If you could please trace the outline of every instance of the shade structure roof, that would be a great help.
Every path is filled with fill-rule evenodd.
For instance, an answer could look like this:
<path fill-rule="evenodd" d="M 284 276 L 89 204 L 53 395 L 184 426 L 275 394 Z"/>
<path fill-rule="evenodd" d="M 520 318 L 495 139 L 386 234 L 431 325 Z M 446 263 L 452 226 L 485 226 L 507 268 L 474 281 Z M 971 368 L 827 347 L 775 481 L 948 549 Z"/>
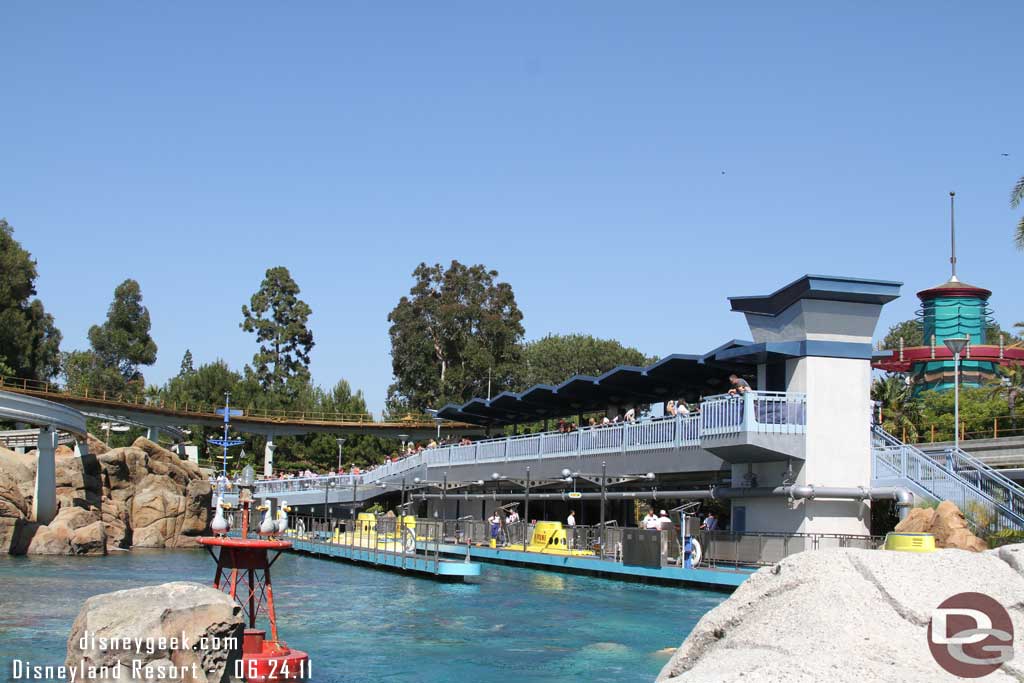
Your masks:
<path fill-rule="evenodd" d="M 729 297 L 732 310 L 750 314 L 776 316 L 799 300 L 808 299 L 874 304 L 879 305 L 889 302 L 899 297 L 900 282 L 880 280 L 822 275 L 805 275 L 768 295 Z"/>
<path fill-rule="evenodd" d="M 475 424 L 497 426 L 570 416 L 587 412 L 602 411 L 611 405 L 650 403 L 679 398 L 695 399 L 702 395 L 721 393 L 727 389 L 729 373 L 750 375 L 755 367 L 744 359 L 736 361 L 718 357 L 732 350 L 751 345 L 751 341 L 732 340 L 703 355 L 677 354 L 670 355 L 647 367 L 619 366 L 599 376 L 575 375 L 556 385 L 538 384 L 519 392 L 503 392 L 490 399 L 474 398 L 463 404 L 448 404 L 437 412 L 439 418 Z"/>

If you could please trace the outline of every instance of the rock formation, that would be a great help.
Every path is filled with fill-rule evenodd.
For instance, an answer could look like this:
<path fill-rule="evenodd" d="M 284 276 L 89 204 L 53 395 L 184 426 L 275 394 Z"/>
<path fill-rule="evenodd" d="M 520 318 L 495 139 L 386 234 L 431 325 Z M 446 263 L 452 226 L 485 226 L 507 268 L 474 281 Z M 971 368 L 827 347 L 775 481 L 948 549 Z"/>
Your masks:
<path fill-rule="evenodd" d="M 138 438 L 131 447 L 110 449 L 90 435 L 88 455 L 81 459 L 68 448 L 59 448 L 55 456 L 58 514 L 50 524 L 42 526 L 29 521 L 35 476 L 35 453 L 19 454 L 0 448 L 0 552 L 40 554 L 105 554 L 108 548 L 169 548 L 193 546 L 207 527 L 211 500 L 211 487 L 196 465 L 144 438 Z"/>
<path fill-rule="evenodd" d="M 931 658 L 926 633 L 933 609 L 949 596 L 963 592 L 980 592 L 990 596 L 1009 609 L 1014 627 L 1016 652 L 1024 652 L 1024 571 L 1024 544 L 981 553 L 951 549 L 920 553 L 851 549 L 832 549 L 799 553 L 754 573 L 724 602 L 704 616 L 662 671 L 658 683 L 676 682 L 727 683 L 754 681 L 784 681 L 791 683 L 830 681 L 960 681 L 947 673 Z M 1018 658 L 984 679 L 993 682 L 1020 680 L 1024 673 L 1024 662 Z"/>
<path fill-rule="evenodd" d="M 934 535 L 937 547 L 944 548 L 955 548 L 979 552 L 988 549 L 988 545 L 972 533 L 963 514 L 955 504 L 950 501 L 944 501 L 935 508 L 915 508 L 910 511 L 907 517 L 896 526 L 895 531 L 911 533 L 929 533 Z"/>
<path fill-rule="evenodd" d="M 238 605 L 221 591 L 192 582 L 173 582 L 160 585 L 96 595 L 87 600 L 75 621 L 68 639 L 66 667 L 77 667 L 78 680 L 108 681 L 119 680 L 147 680 L 145 673 L 150 666 L 150 681 L 156 679 L 217 683 L 236 683 L 235 664 L 241 655 L 243 620 Z M 113 639 L 130 639 L 130 647 L 109 647 Z"/>

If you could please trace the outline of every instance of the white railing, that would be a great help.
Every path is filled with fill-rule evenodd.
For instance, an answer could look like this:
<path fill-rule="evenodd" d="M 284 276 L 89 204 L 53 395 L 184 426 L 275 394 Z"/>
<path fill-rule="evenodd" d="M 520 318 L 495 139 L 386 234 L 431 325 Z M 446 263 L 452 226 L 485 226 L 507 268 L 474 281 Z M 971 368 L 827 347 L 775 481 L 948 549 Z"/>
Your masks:
<path fill-rule="evenodd" d="M 730 435 L 742 432 L 801 434 L 806 432 L 806 394 L 791 392 L 749 391 L 739 395 L 727 394 L 708 397 L 701 404 L 701 437 L 713 437 Z"/>
<path fill-rule="evenodd" d="M 255 482 L 253 489 L 257 495 L 323 490 L 325 485 L 330 486 L 333 481 L 334 487 L 349 487 L 353 485 L 353 480 L 363 484 L 363 475 L 317 475 L 319 476 L 281 479 L 262 480 Z"/>
<path fill-rule="evenodd" d="M 417 454 L 376 468 L 359 476 L 359 484 L 370 484 L 422 466 L 437 467 L 482 463 L 506 462 L 590 455 L 619 454 L 700 447 L 702 440 L 751 431 L 764 433 L 801 434 L 806 430 L 806 394 L 797 393 L 752 391 L 741 395 L 726 394 L 705 398 L 698 413 L 586 427 L 570 432 L 548 432 L 480 440 L 469 445 L 454 445 L 427 449 Z M 274 483 L 303 481 L 296 480 L 279 480 Z M 305 488 L 323 488 L 321 483 Z"/>

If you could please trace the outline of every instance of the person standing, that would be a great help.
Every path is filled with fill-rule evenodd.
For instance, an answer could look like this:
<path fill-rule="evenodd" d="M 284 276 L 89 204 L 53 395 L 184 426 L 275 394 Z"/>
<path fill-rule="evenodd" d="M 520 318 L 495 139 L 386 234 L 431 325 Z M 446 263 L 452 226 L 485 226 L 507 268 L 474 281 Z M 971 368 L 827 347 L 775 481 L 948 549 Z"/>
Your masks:
<path fill-rule="evenodd" d="M 570 510 L 566 522 L 567 529 L 566 532 L 566 539 L 569 550 L 575 548 L 575 531 L 576 523 L 574 510 Z"/>
<path fill-rule="evenodd" d="M 734 373 L 728 377 L 732 386 L 728 393 L 734 395 L 738 395 L 746 393 L 752 390 L 748 382 Z"/>
<path fill-rule="evenodd" d="M 490 537 L 495 544 L 496 543 L 500 533 L 501 523 L 501 517 L 498 510 L 494 510 L 493 514 L 488 520 L 490 527 Z"/>
<path fill-rule="evenodd" d="M 506 536 L 506 542 L 510 544 L 519 541 L 517 524 L 520 518 L 515 508 L 511 508 L 513 509 L 507 513 L 505 520 Z"/>
<path fill-rule="evenodd" d="M 657 522 L 658 526 L 656 527 L 660 530 L 667 530 L 671 529 L 673 525 L 671 520 L 666 511 L 667 510 L 661 510 Z"/>
<path fill-rule="evenodd" d="M 646 530 L 655 530 L 659 528 L 659 524 L 658 517 L 654 513 L 653 509 L 648 509 L 648 511 L 642 522 L 642 528 Z"/>

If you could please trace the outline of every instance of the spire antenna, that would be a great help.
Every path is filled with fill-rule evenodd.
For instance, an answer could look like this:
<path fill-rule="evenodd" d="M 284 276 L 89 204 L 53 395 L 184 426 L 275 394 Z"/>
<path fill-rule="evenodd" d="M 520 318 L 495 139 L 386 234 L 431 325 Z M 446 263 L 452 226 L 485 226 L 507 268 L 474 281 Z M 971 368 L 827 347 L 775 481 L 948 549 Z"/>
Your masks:
<path fill-rule="evenodd" d="M 955 236 L 955 191 L 949 191 L 950 201 L 950 221 L 951 243 L 951 255 L 950 259 L 951 269 L 951 275 L 950 282 L 959 282 L 957 275 L 956 241 Z"/>

